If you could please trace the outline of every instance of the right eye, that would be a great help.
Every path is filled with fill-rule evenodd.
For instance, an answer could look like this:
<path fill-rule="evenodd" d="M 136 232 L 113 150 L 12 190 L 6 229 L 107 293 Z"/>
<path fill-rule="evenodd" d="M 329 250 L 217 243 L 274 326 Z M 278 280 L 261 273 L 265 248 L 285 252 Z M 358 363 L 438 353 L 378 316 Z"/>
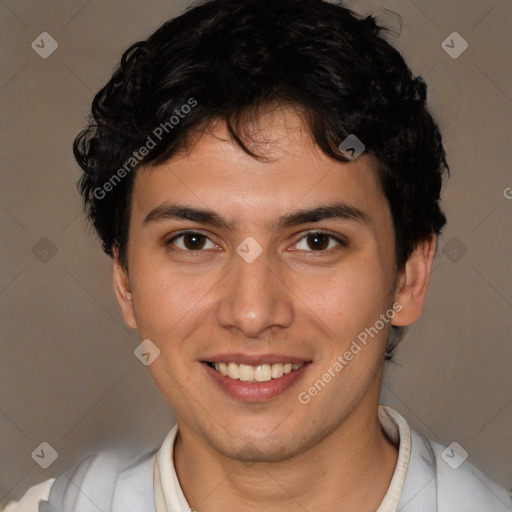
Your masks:
<path fill-rule="evenodd" d="M 189 252 L 198 252 L 204 249 L 215 248 L 216 246 L 207 236 L 201 233 L 192 231 L 187 231 L 178 234 L 168 241 L 166 245 L 174 245 L 181 250 Z M 212 247 L 205 247 L 209 241 Z M 178 242 L 176 241 L 181 240 Z"/>

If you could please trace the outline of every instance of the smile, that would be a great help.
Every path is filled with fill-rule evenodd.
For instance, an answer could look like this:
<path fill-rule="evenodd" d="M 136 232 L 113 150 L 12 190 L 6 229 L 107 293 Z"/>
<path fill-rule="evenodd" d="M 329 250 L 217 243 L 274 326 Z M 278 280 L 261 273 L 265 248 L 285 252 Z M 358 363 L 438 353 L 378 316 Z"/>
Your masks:
<path fill-rule="evenodd" d="M 246 382 L 266 382 L 283 377 L 285 375 L 298 370 L 304 366 L 304 363 L 286 363 L 262 364 L 255 366 L 244 364 L 240 364 L 233 362 L 208 362 L 207 364 L 218 372 L 223 376 L 235 380 Z"/>
<path fill-rule="evenodd" d="M 236 400 L 248 402 L 264 402 L 268 400 L 275 399 L 284 393 L 300 380 L 312 365 L 312 360 L 291 356 L 271 354 L 259 355 L 235 354 L 220 354 L 215 356 L 211 356 L 202 361 L 202 366 L 211 380 L 215 383 L 217 388 Z"/>

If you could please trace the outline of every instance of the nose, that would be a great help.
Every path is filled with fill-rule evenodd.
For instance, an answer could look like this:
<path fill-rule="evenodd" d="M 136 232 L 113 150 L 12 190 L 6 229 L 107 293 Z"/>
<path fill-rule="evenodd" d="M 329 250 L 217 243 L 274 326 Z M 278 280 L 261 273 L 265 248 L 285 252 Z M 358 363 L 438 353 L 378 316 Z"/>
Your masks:
<path fill-rule="evenodd" d="M 258 338 L 278 328 L 287 328 L 292 324 L 294 316 L 293 294 L 278 276 L 278 270 L 271 268 L 264 251 L 257 259 L 249 263 L 235 253 L 233 257 L 233 268 L 219 284 L 219 298 L 216 310 L 218 324 L 227 329 L 240 331 L 247 338 Z"/>

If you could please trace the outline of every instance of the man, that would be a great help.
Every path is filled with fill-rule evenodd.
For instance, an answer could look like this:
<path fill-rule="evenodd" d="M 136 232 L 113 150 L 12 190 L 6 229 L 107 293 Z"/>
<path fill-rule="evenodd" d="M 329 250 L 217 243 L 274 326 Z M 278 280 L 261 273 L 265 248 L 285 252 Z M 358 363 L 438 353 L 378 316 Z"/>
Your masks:
<path fill-rule="evenodd" d="M 97 510 L 120 512 L 319 511 L 404 512 L 511 511 L 509 496 L 467 461 L 455 470 L 440 457 L 444 447 L 411 430 L 400 413 L 378 404 L 383 367 L 403 333 L 422 313 L 438 236 L 446 220 L 439 206 L 442 177 L 448 169 L 438 128 L 426 109 L 426 87 L 421 78 L 413 77 L 399 53 L 384 40 L 372 16 L 361 20 L 343 7 L 318 0 L 213 0 L 195 7 L 127 50 L 111 80 L 94 98 L 91 125 L 75 139 L 74 153 L 84 173 L 79 185 L 89 217 L 113 261 L 115 291 L 126 322 L 138 332 L 152 378 L 175 411 L 178 422 L 157 450 L 141 454 L 103 452 L 82 461 L 70 472 L 30 489 L 20 503 L 8 506 L 7 511 L 74 512 Z"/>

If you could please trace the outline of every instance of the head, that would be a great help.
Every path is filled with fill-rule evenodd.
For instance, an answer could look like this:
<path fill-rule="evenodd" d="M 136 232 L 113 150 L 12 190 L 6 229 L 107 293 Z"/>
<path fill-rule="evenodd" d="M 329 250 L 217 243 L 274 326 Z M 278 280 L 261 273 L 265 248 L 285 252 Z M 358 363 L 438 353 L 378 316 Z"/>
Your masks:
<path fill-rule="evenodd" d="M 443 173 L 448 171 L 441 136 L 426 106 L 426 83 L 410 71 L 400 54 L 390 45 L 372 17 L 359 18 L 343 7 L 318 0 L 216 0 L 197 5 L 127 49 L 110 81 L 94 97 L 90 124 L 75 140 L 74 153 L 84 172 L 79 184 L 88 217 L 101 238 L 103 249 L 114 261 L 115 289 L 127 323 L 158 346 L 162 355 L 149 367 L 153 378 L 182 420 L 191 424 L 223 452 L 232 454 L 270 434 L 268 425 L 277 423 L 290 399 L 288 391 L 252 408 L 208 387 L 204 364 L 222 354 L 286 354 L 309 363 L 308 385 L 322 376 L 364 333 L 373 332 L 361 349 L 316 398 L 301 406 L 274 434 L 273 449 L 294 453 L 336 427 L 367 396 L 377 397 L 383 360 L 390 359 L 404 328 L 420 317 L 437 239 L 446 220 L 439 206 Z M 365 149 L 355 160 L 342 143 L 356 136 Z M 303 445 L 292 446 L 286 436 L 300 425 L 305 433 Z M 212 429 L 204 409 L 212 406 L 218 428 Z M 311 410 L 327 419 L 320 428 L 311 421 Z M 242 258 L 246 250 L 256 259 Z"/>

